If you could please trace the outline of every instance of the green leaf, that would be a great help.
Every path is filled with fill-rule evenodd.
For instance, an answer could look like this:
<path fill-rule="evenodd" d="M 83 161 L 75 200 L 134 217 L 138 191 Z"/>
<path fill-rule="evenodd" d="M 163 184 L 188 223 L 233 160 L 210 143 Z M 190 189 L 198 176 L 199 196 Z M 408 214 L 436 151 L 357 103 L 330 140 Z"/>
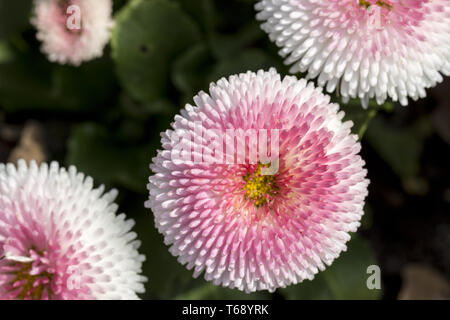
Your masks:
<path fill-rule="evenodd" d="M 363 109 L 360 99 L 351 99 L 347 104 L 343 104 L 340 100 L 336 102 L 340 105 L 340 109 L 345 112 L 344 122 L 349 120 L 353 121 L 352 132 L 358 135 L 361 140 L 363 137 L 371 121 L 377 114 L 380 110 L 384 110 L 390 113 L 393 109 L 393 103 L 387 102 L 381 106 L 377 104 L 375 100 L 371 99 L 367 109 Z"/>
<path fill-rule="evenodd" d="M 126 212 L 138 212 L 139 214 L 135 217 L 136 223 L 136 231 L 142 241 L 140 252 L 147 254 L 147 259 L 143 267 L 144 274 L 149 275 L 149 279 L 145 296 L 146 299 L 172 299 L 189 289 L 192 282 L 192 272 L 186 269 L 185 267 L 178 263 L 177 259 L 170 254 L 168 247 L 164 244 L 163 239 L 154 226 L 152 211 L 143 208 L 144 204 L 144 198 L 133 202 Z"/>
<path fill-rule="evenodd" d="M 148 168 L 151 157 L 154 155 L 156 143 L 150 143 L 145 145 L 139 146 L 122 145 L 115 141 L 114 137 L 109 133 L 107 129 L 99 125 L 91 123 L 85 123 L 75 127 L 69 141 L 68 147 L 67 164 L 76 166 L 78 170 L 94 178 L 98 182 L 108 186 L 119 185 L 139 193 L 146 193 L 146 182 L 150 172 Z"/>
<path fill-rule="evenodd" d="M 0 96 L 0 103 L 7 112 L 14 112 L 23 110 L 40 109 L 57 107 L 57 97 L 52 90 L 51 69 L 38 63 L 33 63 L 34 61 L 14 61 L 0 65 Z"/>
<path fill-rule="evenodd" d="M 121 111 L 128 117 L 139 120 L 143 120 L 147 119 L 152 116 L 157 115 L 161 116 L 166 116 L 171 118 L 169 122 L 170 123 L 176 113 L 177 109 L 171 101 L 167 99 L 163 99 L 150 103 L 142 103 L 134 99 L 128 95 L 123 92 L 119 98 L 119 103 L 121 107 Z"/>
<path fill-rule="evenodd" d="M 363 109 L 360 105 L 348 104 L 347 105 L 341 104 L 341 110 L 345 111 L 344 121 L 352 120 L 353 122 L 352 132 L 358 135 L 361 140 L 368 127 L 370 122 L 375 116 L 377 114 L 377 110 L 373 108 Z"/>
<path fill-rule="evenodd" d="M 333 100 L 340 105 L 340 109 L 345 112 L 344 122 L 350 120 L 353 122 L 352 132 L 358 135 L 359 139 L 362 139 L 368 128 L 372 119 L 377 115 L 380 110 L 383 110 L 388 112 L 392 112 L 394 106 L 392 102 L 387 102 L 382 105 L 378 105 L 374 99 L 371 99 L 367 109 L 363 109 L 360 99 L 352 99 L 346 104 L 342 103 L 338 97 Z"/>
<path fill-rule="evenodd" d="M 258 41 L 265 38 L 265 34 L 260 28 L 257 22 L 252 20 L 252 21 L 244 26 L 236 32 L 231 34 L 223 34 L 217 33 L 211 36 L 211 47 L 214 54 L 218 59 L 233 59 L 236 55 L 240 53 L 244 50 L 248 49 Z"/>
<path fill-rule="evenodd" d="M 361 225 L 359 230 L 365 231 L 366 230 L 370 230 L 373 224 L 373 210 L 370 204 L 368 203 L 367 202 L 364 208 L 364 214 L 362 218 L 361 219 Z"/>
<path fill-rule="evenodd" d="M 117 84 L 112 68 L 111 59 L 105 58 L 96 60 L 86 63 L 79 67 L 73 67 L 56 65 L 53 69 L 52 80 L 52 90 L 68 108 L 76 110 L 77 108 L 86 109 L 98 108 L 99 105 L 107 104 L 113 95 L 110 93 L 115 91 Z"/>
<path fill-rule="evenodd" d="M 13 60 L 14 54 L 13 52 L 6 41 L 1 41 L 0 39 L 0 64 L 11 62 Z"/>
<path fill-rule="evenodd" d="M 217 21 L 216 12 L 213 0 L 177 0 L 180 4 L 183 10 L 191 16 L 194 20 L 199 22 L 202 28 L 202 30 L 208 33 L 212 32 L 214 29 Z"/>
<path fill-rule="evenodd" d="M 148 102 L 152 102 L 166 95 L 169 85 L 170 65 L 177 55 L 199 41 L 200 35 L 198 27 L 192 19 L 180 9 L 179 5 L 170 1 L 160 0 L 133 0 L 116 15 L 116 26 L 112 34 L 112 40 L 113 57 L 116 63 L 117 72 L 123 85 L 130 94 L 136 99 Z"/>
<path fill-rule="evenodd" d="M 207 76 L 211 71 L 211 66 L 214 62 L 207 47 L 202 44 L 198 44 L 188 50 L 175 61 L 172 72 L 172 80 L 176 88 L 180 91 L 191 97 L 199 91 L 199 90 L 207 88 Z"/>
<path fill-rule="evenodd" d="M 367 133 L 367 139 L 372 146 L 383 159 L 390 165 L 393 170 L 400 178 L 405 179 L 415 176 L 419 173 L 420 165 L 420 158 L 422 151 L 424 140 L 432 133 L 432 126 L 428 118 L 422 118 L 417 122 L 410 126 L 400 128 L 389 126 L 387 122 L 379 117 L 374 119 Z"/>
<path fill-rule="evenodd" d="M 367 267 L 375 264 L 372 253 L 367 243 L 355 233 L 348 245 L 347 251 L 342 253 L 326 270 L 317 274 L 315 278 L 311 281 L 306 280 L 297 285 L 288 287 L 280 290 L 280 293 L 288 299 L 336 299 L 340 300 L 357 299 L 378 299 L 380 296 L 380 290 L 372 290 L 368 289 L 366 283 L 370 274 L 367 274 Z"/>
<path fill-rule="evenodd" d="M 227 77 L 231 75 L 242 73 L 249 71 L 257 71 L 261 69 L 267 70 L 272 67 L 276 67 L 278 62 L 271 56 L 267 54 L 262 50 L 258 49 L 249 49 L 231 58 L 222 61 L 218 64 L 214 68 L 212 73 L 209 78 L 210 82 L 216 81 L 223 77 Z"/>
<path fill-rule="evenodd" d="M 29 23 L 32 4 L 32 0 L 0 0 L 0 38 L 7 38 L 11 36 L 16 33 L 19 33 L 25 30 Z"/>

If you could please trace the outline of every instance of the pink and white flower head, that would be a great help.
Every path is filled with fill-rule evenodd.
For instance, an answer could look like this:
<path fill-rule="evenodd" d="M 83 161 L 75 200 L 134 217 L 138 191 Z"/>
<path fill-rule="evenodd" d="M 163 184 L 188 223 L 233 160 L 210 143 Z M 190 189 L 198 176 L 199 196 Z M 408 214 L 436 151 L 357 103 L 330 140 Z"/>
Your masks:
<path fill-rule="evenodd" d="M 37 37 L 42 43 L 42 50 L 48 57 L 50 61 L 62 64 L 69 64 L 77 66 L 83 62 L 91 60 L 102 56 L 104 47 L 108 43 L 110 36 L 110 31 L 113 25 L 112 14 L 112 0 L 34 0 L 35 6 L 32 22 L 38 30 Z"/>
<path fill-rule="evenodd" d="M 426 96 L 426 89 L 434 86 L 443 79 L 441 74 L 450 75 L 450 0 L 281 0 L 262 0 L 255 5 L 258 12 L 257 19 L 263 20 L 262 29 L 268 33 L 271 40 L 281 47 L 280 55 L 286 58 L 285 63 L 293 66 L 289 70 L 293 73 L 304 72 L 310 79 L 318 77 L 318 85 L 325 87 L 328 92 L 338 91 L 345 100 L 352 98 L 360 98 L 366 108 L 369 98 L 376 98 L 377 104 L 382 104 L 389 97 L 394 101 L 398 101 L 403 105 L 408 105 L 408 97 L 415 100 Z"/>
<path fill-rule="evenodd" d="M 156 227 L 164 236 L 165 242 L 179 262 L 194 270 L 195 278 L 205 271 L 205 279 L 219 285 L 251 292 L 258 290 L 273 290 L 309 279 L 332 262 L 345 248 L 351 232 L 356 231 L 360 223 L 368 184 L 364 162 L 359 155 L 360 145 L 355 135 L 351 134 L 351 122 L 342 122 L 344 112 L 338 112 L 338 105 L 330 103 L 330 98 L 305 80 L 299 80 L 292 76 L 283 78 L 272 68 L 267 72 L 247 73 L 224 78 L 210 85 L 209 94 L 201 92 L 194 98 L 195 106 L 187 105 L 172 125 L 173 129 L 162 133 L 162 146 L 150 167 L 154 173 L 149 180 L 150 197 L 146 204 L 154 213 Z"/>
<path fill-rule="evenodd" d="M 135 222 L 126 219 L 124 214 L 116 215 L 117 205 L 113 203 L 118 192 L 114 191 L 104 194 L 104 187 L 94 188 L 92 179 L 78 172 L 72 167 L 67 171 L 56 163 L 38 165 L 33 161 L 28 168 L 24 160 L 20 160 L 17 167 L 12 164 L 0 165 L 0 299 L 137 299 L 137 293 L 144 292 L 143 282 L 146 278 L 140 275 L 142 263 L 146 258 L 138 253 L 139 242 L 135 240 L 136 234 L 130 231 Z"/>

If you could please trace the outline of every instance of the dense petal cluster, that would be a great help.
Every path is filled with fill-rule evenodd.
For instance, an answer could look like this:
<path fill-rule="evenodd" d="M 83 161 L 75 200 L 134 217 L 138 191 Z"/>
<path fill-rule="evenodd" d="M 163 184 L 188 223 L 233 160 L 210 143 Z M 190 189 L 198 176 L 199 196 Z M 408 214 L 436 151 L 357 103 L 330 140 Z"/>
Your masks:
<path fill-rule="evenodd" d="M 338 105 L 330 103 L 330 98 L 312 84 L 292 76 L 283 78 L 272 68 L 269 72 L 250 72 L 222 79 L 210 86 L 209 94 L 201 92 L 194 98 L 195 106 L 189 105 L 176 117 L 171 130 L 162 133 L 162 146 L 150 167 L 154 173 L 149 180 L 150 197 L 146 204 L 154 213 L 156 227 L 162 233 L 171 253 L 197 276 L 205 271 L 205 279 L 216 284 L 251 292 L 258 290 L 273 290 L 309 279 L 332 262 L 345 248 L 351 232 L 357 230 L 362 215 L 368 184 L 364 162 L 359 155 L 360 147 L 357 137 L 351 133 L 352 122 L 342 122 L 344 113 L 338 111 Z M 259 152 L 253 159 L 251 148 L 261 150 L 261 145 L 266 145 L 267 154 Z M 258 133 L 256 141 L 249 132 Z"/>
<path fill-rule="evenodd" d="M 442 80 L 442 74 L 450 76 L 450 0 L 326 0 L 261 0 L 256 6 L 258 19 L 264 21 L 261 28 L 269 34 L 271 40 L 281 47 L 280 54 L 291 67 L 291 73 L 304 72 L 308 78 L 318 78 L 318 85 L 326 87 L 328 92 L 338 91 L 344 99 L 361 98 L 365 107 L 369 98 L 375 98 L 380 105 L 389 97 L 407 106 L 409 96 L 414 100 L 426 96 L 425 89 L 432 87 Z"/>
<path fill-rule="evenodd" d="M 113 202 L 116 196 L 116 190 L 103 195 L 104 187 L 93 188 L 93 180 L 78 172 L 73 166 L 67 171 L 53 162 L 49 167 L 46 163 L 39 167 L 33 161 L 28 168 L 24 161 L 20 161 L 17 167 L 12 164 L 0 165 L 0 299 L 138 299 L 136 294 L 144 291 L 143 283 L 146 279 L 141 274 L 142 261 L 146 258 L 138 253 L 139 241 L 135 240 L 136 234 L 130 231 L 135 222 L 127 219 L 124 214 L 116 215 L 117 206 Z"/>
<path fill-rule="evenodd" d="M 50 61 L 78 66 L 83 62 L 102 56 L 104 47 L 108 43 L 110 35 L 110 31 L 113 25 L 112 14 L 112 0 L 34 0 L 35 6 L 32 22 L 38 30 L 37 37 L 42 43 L 42 50 L 48 57 Z"/>

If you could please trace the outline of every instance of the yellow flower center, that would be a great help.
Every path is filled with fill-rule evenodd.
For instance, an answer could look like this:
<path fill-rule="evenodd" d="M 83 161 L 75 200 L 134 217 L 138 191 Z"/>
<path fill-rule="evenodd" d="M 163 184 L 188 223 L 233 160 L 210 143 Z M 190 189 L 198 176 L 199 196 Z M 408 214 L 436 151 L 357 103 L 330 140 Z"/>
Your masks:
<path fill-rule="evenodd" d="M 258 208 L 264 205 L 269 201 L 270 197 L 275 195 L 277 191 L 277 187 L 275 183 L 275 175 L 262 175 L 260 170 L 264 167 L 268 167 L 270 164 L 267 165 L 259 164 L 253 173 L 249 173 L 242 177 L 246 184 L 243 189 L 245 192 L 245 199 L 249 199 L 253 201 L 256 208 Z"/>
<path fill-rule="evenodd" d="M 391 9 L 392 7 L 392 6 L 389 2 L 380 0 L 376 1 L 375 5 L 380 6 L 378 7 L 383 7 L 387 9 Z M 372 5 L 369 1 L 365 0 L 359 0 L 359 5 L 366 8 L 367 9 Z"/>
<path fill-rule="evenodd" d="M 34 275 L 30 274 L 32 267 L 32 263 L 17 263 L 21 265 L 18 269 L 11 272 L 11 274 L 15 275 L 14 279 L 11 282 L 11 284 L 20 283 L 21 292 L 15 297 L 18 299 L 22 299 L 29 298 L 34 300 L 38 300 L 42 299 L 43 293 L 45 289 L 49 290 L 49 297 L 51 294 L 48 283 L 38 283 L 38 279 L 47 278 L 51 282 L 52 275 L 47 272 L 43 272 L 39 274 Z"/>

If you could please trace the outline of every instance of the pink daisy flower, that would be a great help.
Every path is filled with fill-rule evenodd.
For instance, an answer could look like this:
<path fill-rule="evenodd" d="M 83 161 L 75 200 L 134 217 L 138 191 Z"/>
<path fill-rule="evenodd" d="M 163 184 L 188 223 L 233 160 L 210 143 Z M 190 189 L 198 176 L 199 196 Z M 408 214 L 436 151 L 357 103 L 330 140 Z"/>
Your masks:
<path fill-rule="evenodd" d="M 42 43 L 42 50 L 48 57 L 50 61 L 62 64 L 69 64 L 77 66 L 84 62 L 102 56 L 104 47 L 108 43 L 110 35 L 110 31 L 113 25 L 112 14 L 112 0 L 34 0 L 35 6 L 32 22 L 38 31 L 37 37 Z"/>
<path fill-rule="evenodd" d="M 281 49 L 279 53 L 291 67 L 291 73 L 305 72 L 308 78 L 318 78 L 318 84 L 330 92 L 337 91 L 346 101 L 350 98 L 362 98 L 363 106 L 367 107 L 369 98 L 375 98 L 380 105 L 389 97 L 394 101 L 398 101 L 403 105 L 408 105 L 408 97 L 415 100 L 426 96 L 426 89 L 432 87 L 443 80 L 442 75 L 450 76 L 450 0 L 330 0 L 326 1 L 308 0 L 262 0 L 255 6 L 258 11 L 257 19 L 264 21 L 262 28 Z"/>
<path fill-rule="evenodd" d="M 50 166 L 43 164 L 39 167 L 33 161 L 28 168 L 24 160 L 20 160 L 17 168 L 12 164 L 0 164 L 0 299 L 138 299 L 136 293 L 144 292 L 143 282 L 147 279 L 140 275 L 142 263 L 146 258 L 136 251 L 140 244 L 136 239 L 136 234 L 130 231 L 135 222 L 126 219 L 124 214 L 116 215 L 117 206 L 113 202 L 117 194 L 116 190 L 104 194 L 104 187 L 93 188 L 93 180 L 78 172 L 73 166 L 67 171 L 54 162 Z"/>
<path fill-rule="evenodd" d="M 251 292 L 258 290 L 273 290 L 309 279 L 332 262 L 345 248 L 351 232 L 356 231 L 360 223 L 368 184 L 364 162 L 358 154 L 360 147 L 357 137 L 350 132 L 352 122 L 342 122 L 344 112 L 338 112 L 338 105 L 329 103 L 331 99 L 310 83 L 293 77 L 282 78 L 272 69 L 268 72 L 250 72 L 222 79 L 210 86 L 209 94 L 201 92 L 194 98 L 195 106 L 189 105 L 176 117 L 171 130 L 162 133 L 162 146 L 150 167 L 154 173 L 148 186 L 150 196 L 146 206 L 152 209 L 157 227 L 174 256 L 197 276 L 204 272 L 205 279 L 219 285 Z"/>

